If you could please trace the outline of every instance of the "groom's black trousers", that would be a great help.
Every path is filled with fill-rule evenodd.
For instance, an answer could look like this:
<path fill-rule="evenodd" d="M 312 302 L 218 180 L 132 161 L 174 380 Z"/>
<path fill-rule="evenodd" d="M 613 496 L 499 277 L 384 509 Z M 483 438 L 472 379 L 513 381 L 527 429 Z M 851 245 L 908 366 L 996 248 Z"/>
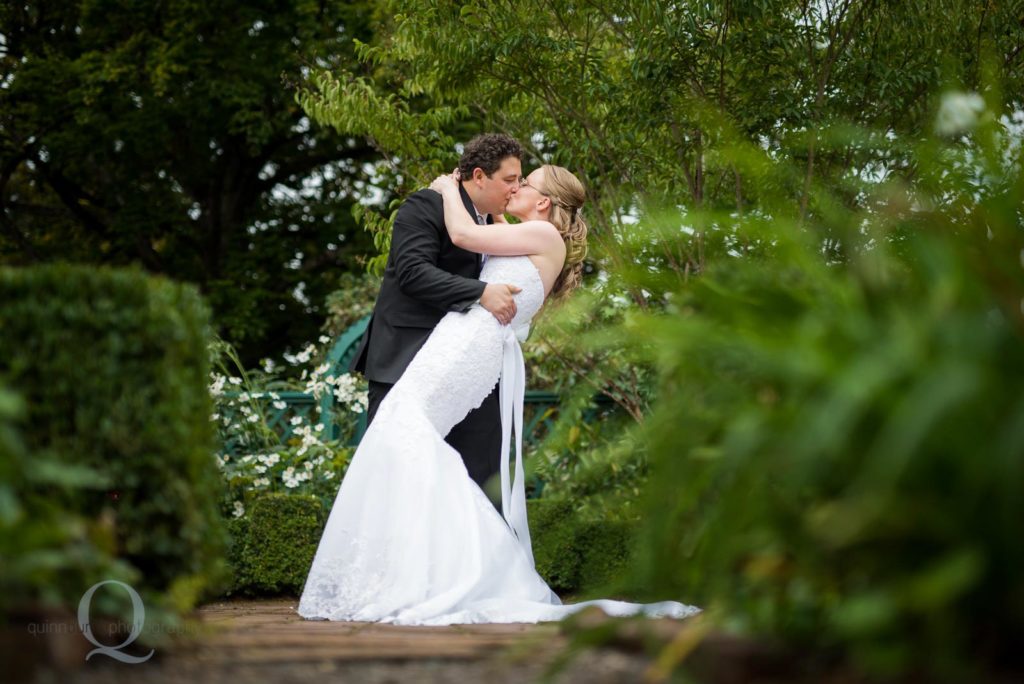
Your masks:
<path fill-rule="evenodd" d="M 454 427 L 444 440 L 459 452 L 470 476 L 481 488 L 493 476 L 499 472 L 501 443 L 500 403 L 497 385 L 480 407 L 469 413 L 465 419 Z M 370 380 L 369 387 L 368 423 L 372 423 L 381 402 L 394 385 Z"/>

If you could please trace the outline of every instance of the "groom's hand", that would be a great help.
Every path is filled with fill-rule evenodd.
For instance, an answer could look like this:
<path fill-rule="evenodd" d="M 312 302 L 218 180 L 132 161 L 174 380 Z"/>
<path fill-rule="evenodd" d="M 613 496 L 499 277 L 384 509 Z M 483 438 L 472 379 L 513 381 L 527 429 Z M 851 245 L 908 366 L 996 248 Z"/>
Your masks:
<path fill-rule="evenodd" d="M 515 315 L 517 310 L 514 297 L 522 289 L 513 285 L 492 283 L 486 285 L 483 293 L 480 298 L 480 305 L 493 314 L 498 321 L 503 325 L 509 324 Z"/>

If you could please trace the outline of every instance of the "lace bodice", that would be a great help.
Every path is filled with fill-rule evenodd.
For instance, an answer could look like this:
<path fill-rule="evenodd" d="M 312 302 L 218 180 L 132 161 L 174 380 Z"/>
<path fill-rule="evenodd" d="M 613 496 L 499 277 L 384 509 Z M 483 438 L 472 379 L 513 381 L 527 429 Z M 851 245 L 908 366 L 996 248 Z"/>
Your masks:
<path fill-rule="evenodd" d="M 504 257 L 493 257 L 488 257 L 479 279 L 489 283 L 505 283 L 515 285 L 523 289 L 516 297 L 517 313 L 510 324 L 520 341 L 525 341 L 528 334 L 531 321 L 544 302 L 544 286 L 538 270 L 528 256 Z"/>
<path fill-rule="evenodd" d="M 499 379 L 506 336 L 510 328 L 521 341 L 526 338 L 532 318 L 544 302 L 544 286 L 539 273 L 528 256 L 509 257 L 489 257 L 483 268 L 480 279 L 490 283 L 505 283 L 518 286 L 522 290 L 516 295 L 517 313 L 508 328 L 499 324 L 492 314 L 476 303 L 467 313 L 448 313 L 439 323 L 427 341 L 383 403 L 380 410 L 384 412 L 386 403 L 410 401 L 423 408 L 428 418 L 441 434 L 445 435 L 488 396 Z"/>

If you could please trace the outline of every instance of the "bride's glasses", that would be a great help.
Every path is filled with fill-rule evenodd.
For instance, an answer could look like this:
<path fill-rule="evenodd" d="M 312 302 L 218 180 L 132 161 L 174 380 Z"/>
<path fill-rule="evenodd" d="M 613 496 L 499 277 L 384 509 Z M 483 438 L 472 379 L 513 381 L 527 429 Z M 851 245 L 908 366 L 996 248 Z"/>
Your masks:
<path fill-rule="evenodd" d="M 526 177 L 522 177 L 519 182 L 520 188 L 529 187 L 535 190 L 539 193 L 550 198 L 550 194 L 543 191 L 535 186 L 531 185 Z"/>

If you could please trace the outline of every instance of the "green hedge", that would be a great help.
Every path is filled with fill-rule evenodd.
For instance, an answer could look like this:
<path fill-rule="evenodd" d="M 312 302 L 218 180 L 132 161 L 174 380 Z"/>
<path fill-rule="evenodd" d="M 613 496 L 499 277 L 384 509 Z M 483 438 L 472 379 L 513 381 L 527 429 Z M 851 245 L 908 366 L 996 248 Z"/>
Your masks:
<path fill-rule="evenodd" d="M 314 556 L 328 514 L 316 497 L 268 492 L 253 501 L 247 516 L 229 521 L 231 539 L 229 559 L 233 569 L 234 583 L 229 593 L 252 595 L 300 594 Z M 533 545 L 538 571 L 556 592 L 573 594 L 615 583 L 627 568 L 634 528 L 631 524 L 615 521 L 590 521 L 577 518 L 569 501 L 529 500 L 528 505 Z"/>
<path fill-rule="evenodd" d="M 0 380 L 24 398 L 23 440 L 25 452 L 31 455 L 18 472 L 21 500 L 48 507 L 55 520 L 82 521 L 64 529 L 38 529 L 41 522 L 26 514 L 10 533 L 25 537 L 27 527 L 35 527 L 31 537 L 50 548 L 65 572 L 54 573 L 44 562 L 35 570 L 24 568 L 3 588 L 26 604 L 41 601 L 75 605 L 92 580 L 109 578 L 115 564 L 121 570 L 112 576 L 131 579 L 138 590 L 173 609 L 186 610 L 204 590 L 217 583 L 223 570 L 224 527 L 217 510 L 222 484 L 214 459 L 215 442 L 208 389 L 208 312 L 194 289 L 134 271 L 59 265 L 25 269 L 0 268 Z M 80 552 L 69 550 L 73 538 Z"/>
<path fill-rule="evenodd" d="M 580 517 L 574 510 L 572 501 L 538 499 L 527 501 L 533 549 L 538 572 L 556 592 L 573 594 L 614 585 L 627 569 L 631 554 L 635 525 L 624 521 L 592 520 Z"/>
<path fill-rule="evenodd" d="M 314 496 L 268 493 L 254 500 L 246 517 L 231 520 L 229 524 L 232 539 L 229 556 L 233 571 L 234 583 L 230 592 L 251 595 L 300 594 L 309 570 L 326 520 L 325 512 L 319 500 Z"/>

